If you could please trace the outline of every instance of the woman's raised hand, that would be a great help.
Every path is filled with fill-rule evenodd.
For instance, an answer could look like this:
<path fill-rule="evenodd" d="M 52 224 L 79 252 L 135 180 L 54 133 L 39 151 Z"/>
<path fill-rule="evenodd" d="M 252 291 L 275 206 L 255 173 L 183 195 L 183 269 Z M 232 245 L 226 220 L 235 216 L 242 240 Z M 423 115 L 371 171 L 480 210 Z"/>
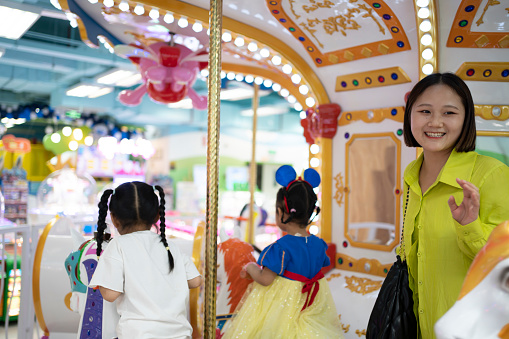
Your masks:
<path fill-rule="evenodd" d="M 448 203 L 453 217 L 458 223 L 462 225 L 466 225 L 474 221 L 478 218 L 479 214 L 480 204 L 480 198 L 479 189 L 473 184 L 465 180 L 457 179 L 456 180 L 463 189 L 463 199 L 462 203 L 458 206 L 453 196 L 448 199 Z"/>

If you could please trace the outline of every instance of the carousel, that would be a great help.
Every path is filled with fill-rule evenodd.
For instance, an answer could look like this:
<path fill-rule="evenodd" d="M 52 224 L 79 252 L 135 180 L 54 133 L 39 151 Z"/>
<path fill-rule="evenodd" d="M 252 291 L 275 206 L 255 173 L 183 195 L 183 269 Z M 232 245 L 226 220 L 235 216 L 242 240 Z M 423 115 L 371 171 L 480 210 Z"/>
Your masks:
<path fill-rule="evenodd" d="M 195 232 L 194 241 L 184 244 L 206 278 L 206 286 L 191 295 L 190 316 L 196 338 L 219 338 L 247 286 L 238 276 L 240 264 L 229 256 L 254 262 L 251 246 L 253 230 L 248 230 L 244 240 L 217 236 L 219 120 L 221 112 L 219 98 L 222 73 L 255 87 L 252 110 L 256 113 L 257 91 L 260 86 L 277 92 L 300 112 L 303 135 L 309 145 L 309 166 L 320 173 L 323 182 L 319 187 L 320 219 L 312 225 L 313 232 L 328 243 L 331 262 L 326 274 L 346 339 L 365 337 L 368 320 L 383 280 L 395 259 L 403 221 L 403 170 L 418 154 L 403 142 L 403 121 L 405 98 L 415 83 L 427 75 L 437 72 L 452 72 L 466 81 L 473 95 L 478 136 L 477 151 L 509 163 L 509 2 L 487 0 L 260 0 L 256 1 L 156 0 L 59 0 L 60 7 L 77 22 L 82 39 L 93 49 L 102 45 L 136 65 L 142 80 L 139 86 L 121 93 L 117 99 L 125 105 L 137 106 L 144 95 L 163 105 L 189 98 L 196 109 L 208 109 L 207 171 L 208 187 L 207 217 Z M 72 304 L 87 296 L 85 259 L 90 251 L 69 239 L 64 258 L 73 251 L 81 251 L 82 262 L 70 259 L 69 267 L 82 267 L 82 277 L 65 274 L 63 262 L 53 261 L 63 282 L 56 283 L 42 274 L 47 255 L 43 241 L 36 258 L 34 295 L 38 322 L 47 337 L 75 337 L 82 327 L 84 309 Z M 49 224 L 42 236 L 47 245 L 61 240 L 69 220 L 61 218 Z M 488 323 L 507 338 L 509 310 L 506 305 L 500 308 L 506 319 Z M 208 97 L 200 96 L 193 88 L 198 72 L 208 78 Z M 450 316 L 442 327 L 454 327 L 455 316 Z M 113 317 L 105 304 L 103 317 Z M 501 264 L 508 266 L 506 250 Z M 69 277 L 77 289 L 69 290 Z M 494 289 L 508 291 L 507 285 Z M 223 271 L 215 270 L 220 261 Z M 257 143 L 253 133 L 253 152 Z M 222 282 L 218 293 L 216 281 Z M 252 206 L 249 218 L 254 219 Z M 49 300 L 48 289 L 54 294 Z"/>

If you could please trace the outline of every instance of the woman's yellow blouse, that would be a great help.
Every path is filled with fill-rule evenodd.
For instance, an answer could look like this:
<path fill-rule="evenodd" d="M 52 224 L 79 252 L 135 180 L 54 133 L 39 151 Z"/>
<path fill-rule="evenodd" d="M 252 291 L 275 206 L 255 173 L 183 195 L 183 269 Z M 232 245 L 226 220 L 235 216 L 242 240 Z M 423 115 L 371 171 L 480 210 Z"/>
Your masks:
<path fill-rule="evenodd" d="M 509 219 L 509 167 L 493 158 L 480 155 L 475 152 L 459 153 L 453 150 L 448 160 L 432 186 L 423 195 L 419 183 L 419 172 L 423 159 L 423 155 L 408 165 L 404 175 L 405 182 L 403 196 L 404 201 L 408 190 L 408 203 L 404 226 L 404 248 L 409 271 L 409 283 L 413 292 L 414 310 L 418 320 L 420 331 L 420 338 L 435 338 L 433 327 L 435 323 L 455 302 L 458 296 L 468 269 L 474 257 L 485 244 L 491 231 L 500 223 Z M 447 201 L 450 196 L 454 196 L 458 205 L 463 201 L 463 192 L 455 178 L 467 180 L 480 189 L 480 208 L 478 220 L 463 226 L 456 222 L 453 218 Z"/>

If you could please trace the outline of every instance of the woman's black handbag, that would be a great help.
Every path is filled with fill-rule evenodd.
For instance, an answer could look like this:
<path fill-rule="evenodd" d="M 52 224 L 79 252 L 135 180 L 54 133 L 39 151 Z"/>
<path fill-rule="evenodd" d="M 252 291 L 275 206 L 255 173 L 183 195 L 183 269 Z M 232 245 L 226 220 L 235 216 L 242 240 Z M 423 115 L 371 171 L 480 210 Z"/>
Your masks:
<path fill-rule="evenodd" d="M 398 254 L 396 261 L 390 269 L 383 283 L 372 311 L 368 323 L 366 337 L 368 339 L 412 339 L 417 337 L 417 323 L 413 308 L 413 302 L 412 291 L 409 287 L 408 274 L 408 268 L 405 260 L 402 261 Z M 400 254 L 404 254 L 403 230 L 402 230 Z M 403 226 L 408 202 L 409 190 L 407 189 L 406 201 L 403 222 Z"/>
<path fill-rule="evenodd" d="M 396 261 L 391 268 L 384 281 L 380 290 L 369 320 L 366 335 L 366 339 L 411 339 L 417 337 L 417 322 L 413 310 L 413 302 L 412 293 L 408 283 L 408 271 L 406 262 L 401 260 L 399 254 Z"/>

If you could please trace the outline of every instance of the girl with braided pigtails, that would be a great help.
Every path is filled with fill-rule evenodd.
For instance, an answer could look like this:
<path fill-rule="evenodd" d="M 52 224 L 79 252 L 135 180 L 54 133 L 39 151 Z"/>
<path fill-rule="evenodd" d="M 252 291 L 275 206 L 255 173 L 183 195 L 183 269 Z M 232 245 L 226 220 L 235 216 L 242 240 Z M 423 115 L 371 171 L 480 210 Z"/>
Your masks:
<path fill-rule="evenodd" d="M 164 190 L 159 186 L 154 187 L 142 182 L 128 182 L 119 186 L 114 190 L 107 190 L 103 193 L 99 206 L 98 228 L 96 237 L 97 245 L 98 264 L 89 286 L 93 287 L 97 286 L 104 299 L 111 302 L 117 300 L 117 308 L 120 318 L 117 328 L 118 338 L 134 338 L 138 339 L 149 338 L 191 338 L 192 328 L 188 320 L 189 289 L 198 287 L 203 283 L 203 279 L 189 257 L 182 253 L 176 245 L 166 239 L 165 232 Z M 111 220 L 120 235 L 112 239 L 101 255 L 103 234 L 106 227 L 106 216 L 109 208 Z M 159 235 L 151 231 L 152 226 L 160 220 Z"/>
<path fill-rule="evenodd" d="M 247 291 L 238 307 L 238 312 L 226 329 L 223 339 L 238 338 L 255 339 L 260 338 L 283 339 L 312 338 L 343 338 L 343 332 L 327 281 L 322 273 L 321 268 L 331 265 L 326 253 L 327 245 L 322 239 L 307 233 L 306 228 L 314 219 L 320 210 L 316 205 L 317 197 L 313 189 L 319 185 L 321 176 L 313 169 L 305 169 L 303 177 L 296 178 L 296 171 L 291 167 L 286 165 L 279 168 L 276 174 L 276 181 L 282 185 L 276 196 L 276 225 L 287 234 L 265 248 L 260 255 L 257 263 L 251 262 L 246 265 L 239 276 L 253 280 L 252 289 Z"/>

